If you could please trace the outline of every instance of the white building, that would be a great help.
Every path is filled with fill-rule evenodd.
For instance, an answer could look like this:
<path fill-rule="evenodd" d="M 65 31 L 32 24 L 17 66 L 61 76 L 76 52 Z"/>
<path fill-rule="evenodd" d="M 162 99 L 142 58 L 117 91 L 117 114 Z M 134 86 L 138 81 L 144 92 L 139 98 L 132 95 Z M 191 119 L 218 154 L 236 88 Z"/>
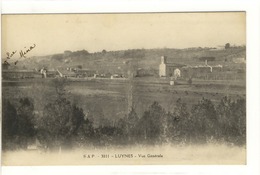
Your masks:
<path fill-rule="evenodd" d="M 180 69 L 176 68 L 174 71 L 174 78 L 176 79 L 180 77 L 181 77 L 181 73 Z"/>

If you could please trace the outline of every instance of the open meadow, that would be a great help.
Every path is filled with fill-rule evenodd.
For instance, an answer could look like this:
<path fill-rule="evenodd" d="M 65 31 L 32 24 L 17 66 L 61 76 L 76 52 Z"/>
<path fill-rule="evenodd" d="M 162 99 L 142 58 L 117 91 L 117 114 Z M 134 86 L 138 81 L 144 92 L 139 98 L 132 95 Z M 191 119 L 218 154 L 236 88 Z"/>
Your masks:
<path fill-rule="evenodd" d="M 246 83 L 242 80 L 233 81 L 225 80 L 212 81 L 197 80 L 193 80 L 193 84 L 189 85 L 184 81 L 179 81 L 177 85 L 171 86 L 168 79 L 150 78 L 137 78 L 131 81 L 124 79 L 119 80 L 103 79 L 82 80 L 76 79 L 68 79 L 65 87 L 66 91 L 66 96 L 74 103 L 81 107 L 85 113 L 92 112 L 103 115 L 108 119 L 112 121 L 117 120 L 128 114 L 129 105 L 130 102 L 140 117 L 144 112 L 155 100 L 167 111 L 173 111 L 176 102 L 179 98 L 190 107 L 203 98 L 209 99 L 214 103 L 218 103 L 225 95 L 235 100 L 239 98 L 246 98 Z M 19 98 L 28 97 L 34 101 L 35 105 L 35 111 L 40 112 L 43 110 L 43 106 L 56 96 L 55 92 L 53 88 L 51 79 L 41 79 L 37 80 L 22 80 L 13 82 L 9 81 L 7 82 L 3 81 L 3 97 L 17 103 Z M 132 102 L 128 101 L 131 97 Z"/>

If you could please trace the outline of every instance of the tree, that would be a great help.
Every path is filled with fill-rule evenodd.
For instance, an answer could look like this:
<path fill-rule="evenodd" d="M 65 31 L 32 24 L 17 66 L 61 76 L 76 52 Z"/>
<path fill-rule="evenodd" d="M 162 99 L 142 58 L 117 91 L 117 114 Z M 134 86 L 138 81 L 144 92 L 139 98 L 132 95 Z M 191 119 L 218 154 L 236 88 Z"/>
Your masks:
<path fill-rule="evenodd" d="M 43 115 L 39 120 L 38 123 L 39 135 L 38 133 L 39 139 L 42 143 L 50 148 L 56 148 L 67 147 L 71 145 L 71 142 L 72 136 L 75 136 L 77 132 L 84 120 L 84 115 L 81 109 L 72 104 L 66 99 L 58 99 L 51 103 L 47 104 L 44 108 Z"/>
<path fill-rule="evenodd" d="M 229 49 L 230 47 L 230 43 L 226 43 L 225 45 L 225 49 Z"/>
<path fill-rule="evenodd" d="M 139 138 L 143 140 L 147 143 L 153 144 L 157 143 L 161 143 L 163 142 L 165 138 L 166 128 L 166 115 L 164 109 L 157 103 L 159 102 L 155 102 L 149 107 L 148 111 L 145 111 L 144 114 L 140 120 L 140 121 L 138 124 L 139 132 L 138 130 Z"/>
<path fill-rule="evenodd" d="M 74 113 L 75 119 L 74 117 L 74 122 L 76 126 L 74 133 L 76 136 L 74 140 L 75 142 L 76 140 L 77 145 L 81 147 L 84 146 L 89 145 L 93 143 L 94 135 L 95 134 L 94 131 L 93 122 L 90 121 L 84 114 L 82 109 L 77 107 L 74 104 Z"/>
<path fill-rule="evenodd" d="M 195 141 L 193 142 L 203 143 L 215 138 L 216 134 L 216 128 L 218 127 L 217 120 L 217 115 L 215 107 L 211 100 L 203 98 L 199 103 L 192 106 L 191 113 L 191 118 L 190 123 L 191 121 L 191 127 L 193 131 L 190 133 L 190 140 Z"/>
<path fill-rule="evenodd" d="M 234 144 L 244 144 L 246 140 L 246 104 L 244 99 L 239 99 L 236 101 L 231 101 L 231 99 L 227 97 L 223 97 L 225 98 L 222 98 L 218 106 L 217 107 L 217 111 L 220 128 L 219 133 L 221 139 L 227 142 Z"/>
<path fill-rule="evenodd" d="M 107 125 L 105 126 L 99 126 L 95 131 L 95 138 L 98 139 L 98 144 L 102 146 L 119 145 L 126 142 L 123 142 L 123 140 L 125 141 L 125 138 L 123 138 L 123 132 L 120 127 L 115 126 Z"/>
<path fill-rule="evenodd" d="M 128 50 L 124 51 L 124 53 L 123 57 L 126 58 L 143 58 L 145 55 L 145 50 L 143 49 L 131 49 L 133 50 Z"/>
<path fill-rule="evenodd" d="M 234 125 L 233 120 L 234 122 L 232 115 L 232 103 L 231 99 L 226 96 L 224 97 L 223 97 L 218 105 L 216 111 L 217 109 L 218 118 L 218 122 L 220 126 L 220 131 L 219 129 L 218 134 L 220 139 L 224 139 L 225 141 L 229 141 L 230 139 L 229 137 L 233 135 L 232 133 L 233 131 L 232 126 Z"/>
<path fill-rule="evenodd" d="M 56 94 L 56 98 L 51 102 L 44 106 L 43 112 L 43 116 L 42 116 L 37 120 L 38 134 L 38 138 L 41 143 L 50 148 L 55 149 L 65 147 L 70 147 L 71 143 L 72 137 L 77 135 L 78 130 L 84 121 L 85 116 L 82 109 L 77 107 L 76 105 L 72 105 L 67 99 L 65 95 L 66 95 L 65 85 L 66 81 L 65 79 L 60 79 L 53 81 L 54 85 Z"/>
<path fill-rule="evenodd" d="M 232 115 L 235 117 L 233 118 L 237 121 L 233 124 L 235 124 L 235 129 L 236 127 L 237 133 L 238 135 L 235 143 L 238 144 L 245 144 L 246 142 L 246 100 L 244 99 L 238 99 L 237 101 L 233 103 L 232 108 Z"/>
<path fill-rule="evenodd" d="M 85 56 L 89 55 L 89 52 L 87 50 L 83 49 L 84 50 L 79 50 L 71 53 L 70 56 L 72 57 L 76 57 Z"/>
<path fill-rule="evenodd" d="M 98 105 L 94 104 L 87 104 L 89 108 L 88 109 L 87 116 L 90 121 L 94 123 L 93 124 L 94 127 L 109 125 L 111 123 L 105 118 L 102 107 Z"/>
<path fill-rule="evenodd" d="M 15 108 L 10 102 L 9 100 L 3 99 L 2 108 L 2 143 L 3 149 L 14 149 L 15 145 L 14 144 L 14 140 L 17 133 L 18 128 L 17 124 L 18 126 L 17 112 Z"/>
<path fill-rule="evenodd" d="M 190 132 L 190 125 L 189 127 L 190 121 L 189 123 L 190 117 L 189 119 L 190 115 L 189 112 L 188 112 L 186 103 L 182 102 L 183 101 L 179 98 L 176 102 L 176 107 L 175 105 L 173 113 L 168 113 L 167 122 L 168 127 L 167 130 L 168 137 L 169 137 L 171 141 L 175 141 L 180 142 L 185 141 L 188 136 L 186 135 Z"/>
<path fill-rule="evenodd" d="M 19 106 L 17 110 L 18 120 L 18 134 L 17 134 L 19 137 L 18 141 L 20 146 L 23 148 L 27 148 L 28 144 L 32 143 L 34 141 L 34 137 L 36 133 L 35 125 L 34 106 L 33 102 L 28 98 L 21 98 L 19 102 Z"/>
<path fill-rule="evenodd" d="M 102 54 L 106 54 L 107 52 L 104 48 L 102 51 Z"/>
<path fill-rule="evenodd" d="M 135 111 L 133 107 L 130 112 L 126 117 L 125 122 L 126 120 L 126 132 L 128 136 L 128 141 L 132 142 L 136 140 L 138 136 L 138 133 L 136 132 L 138 121 L 139 123 L 139 117 L 138 117 L 136 112 Z"/>
<path fill-rule="evenodd" d="M 16 109 L 14 105 L 11 104 L 9 100 L 4 99 L 3 102 L 3 118 L 2 122 L 3 142 L 3 149 L 15 149 L 19 148 L 26 149 L 29 143 L 33 141 L 36 133 L 34 125 L 34 106 L 32 102 L 27 98 L 23 98 L 19 100 L 18 109 Z"/>

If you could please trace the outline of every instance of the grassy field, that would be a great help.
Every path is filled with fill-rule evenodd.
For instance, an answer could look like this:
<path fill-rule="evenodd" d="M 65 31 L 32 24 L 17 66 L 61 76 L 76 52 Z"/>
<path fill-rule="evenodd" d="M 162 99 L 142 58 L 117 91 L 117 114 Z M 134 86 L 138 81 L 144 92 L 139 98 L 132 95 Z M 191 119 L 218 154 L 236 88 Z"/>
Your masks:
<path fill-rule="evenodd" d="M 170 87 L 169 80 L 156 78 L 137 78 L 131 81 L 124 79 L 120 80 L 102 79 L 85 80 L 81 79 L 73 79 L 68 81 L 65 88 L 67 97 L 71 102 L 76 104 L 84 110 L 85 114 L 91 113 L 97 116 L 103 116 L 113 121 L 125 116 L 128 112 L 129 106 L 129 98 L 132 98 L 132 103 L 139 117 L 143 114 L 154 101 L 158 101 L 166 111 L 172 111 L 178 98 L 180 98 L 190 107 L 195 104 L 204 97 L 205 98 L 212 100 L 213 103 L 218 103 L 223 96 L 228 96 L 234 99 L 241 98 L 246 98 L 246 88 L 245 81 L 240 80 L 234 81 L 213 81 L 193 80 L 192 85 L 188 85 L 186 81 L 179 81 L 177 85 L 171 86 Z M 7 82 L 3 81 L 3 98 L 6 98 L 10 100 L 14 103 L 18 103 L 18 99 L 22 97 L 30 97 L 34 102 L 36 112 L 42 113 L 41 112 L 47 103 L 56 97 L 55 90 L 51 83 L 51 79 L 38 79 L 33 80 L 27 80 L 12 82 L 11 81 Z"/>

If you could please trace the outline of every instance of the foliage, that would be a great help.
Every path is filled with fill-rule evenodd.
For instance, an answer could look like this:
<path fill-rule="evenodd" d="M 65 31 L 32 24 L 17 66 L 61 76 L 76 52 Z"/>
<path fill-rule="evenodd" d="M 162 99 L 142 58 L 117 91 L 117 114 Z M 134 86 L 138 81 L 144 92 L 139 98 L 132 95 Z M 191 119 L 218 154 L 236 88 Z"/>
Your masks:
<path fill-rule="evenodd" d="M 167 135 L 171 142 L 182 142 L 186 140 L 188 136 L 188 132 L 189 134 L 191 132 L 191 128 L 189 127 L 190 115 L 188 111 L 186 103 L 183 103 L 181 99 L 180 98 L 176 101 L 176 105 L 174 108 L 174 112 L 172 113 L 169 112 L 167 116 Z"/>
<path fill-rule="evenodd" d="M 53 101 L 46 104 L 43 110 L 43 116 L 39 117 L 37 121 L 38 133 L 38 138 L 41 143 L 47 147 L 55 149 L 59 147 L 71 147 L 74 140 L 73 136 L 74 137 L 78 136 L 76 140 L 80 141 L 81 138 L 86 139 L 84 138 L 89 136 L 88 131 L 82 131 L 82 129 L 88 129 L 89 122 L 85 117 L 83 110 L 75 105 L 71 104 L 71 102 L 67 100 L 65 87 L 66 83 L 66 79 L 58 79 L 53 81 L 53 84 L 55 88 L 57 96 Z"/>
<path fill-rule="evenodd" d="M 43 112 L 43 116 L 39 119 L 38 124 L 39 132 L 40 130 L 39 136 L 39 140 L 45 145 L 46 145 L 51 148 L 55 148 L 59 147 L 63 145 L 67 146 L 71 144 L 70 142 L 69 142 L 72 137 L 75 136 L 80 127 L 84 121 L 84 114 L 82 110 L 74 105 L 71 105 L 71 104 L 68 100 L 63 98 L 60 98 L 55 101 L 46 105 Z"/>
<path fill-rule="evenodd" d="M 200 102 L 192 107 L 191 112 L 191 121 L 190 119 L 192 130 L 193 128 L 193 132 L 190 133 L 190 140 L 194 142 L 202 142 L 202 143 L 206 142 L 214 137 L 216 133 L 217 121 L 217 114 L 215 108 L 215 107 L 211 101 L 211 100 L 203 98 Z"/>
<path fill-rule="evenodd" d="M 239 99 L 236 101 L 231 101 L 228 97 L 224 97 L 220 102 L 217 108 L 219 124 L 221 128 L 220 133 L 220 135 L 223 135 L 227 136 L 223 138 L 225 142 L 230 142 L 240 144 L 244 144 L 246 139 L 246 104 L 244 99 Z"/>
<path fill-rule="evenodd" d="M 139 123 L 139 118 L 137 114 L 133 108 L 132 109 L 128 115 L 126 119 L 126 132 L 127 132 L 129 136 L 128 138 L 130 142 L 134 142 L 134 139 L 135 141 L 138 137 L 138 133 L 136 132 L 138 121 Z"/>
<path fill-rule="evenodd" d="M 192 85 L 192 78 L 190 77 L 187 82 L 188 82 L 189 85 Z"/>
<path fill-rule="evenodd" d="M 229 49 L 230 47 L 230 43 L 226 43 L 225 45 L 225 49 Z"/>
<path fill-rule="evenodd" d="M 159 102 L 155 102 L 149 107 L 148 111 L 145 111 L 144 114 L 140 120 L 139 125 L 138 123 L 139 134 L 139 138 L 143 139 L 146 143 L 152 143 L 150 144 L 158 143 L 162 143 L 164 138 L 166 123 L 166 117 L 164 109 L 157 103 Z"/>
<path fill-rule="evenodd" d="M 79 147 L 92 146 L 100 146 L 105 147 L 113 145 L 152 144 L 161 144 L 167 142 L 177 144 L 203 144 L 211 142 L 221 142 L 239 145 L 244 145 L 246 141 L 246 100 L 241 98 L 234 100 L 224 96 L 218 103 L 213 103 L 211 100 L 203 98 L 189 109 L 186 104 L 180 99 L 177 100 L 171 111 L 166 112 L 158 102 L 154 102 L 143 114 L 140 119 L 133 107 L 127 115 L 115 122 L 108 120 L 100 107 L 95 110 L 101 110 L 100 114 L 92 111 L 86 114 L 82 109 L 69 101 L 65 95 L 66 93 L 63 80 L 59 80 L 53 84 L 56 85 L 58 95 L 44 106 L 43 111 L 43 115 L 35 116 L 33 102 L 28 98 L 21 98 L 16 105 L 12 104 L 9 100 L 3 99 L 3 149 L 25 149 L 37 138 L 42 145 L 50 149 Z M 100 122 L 95 126 L 92 119 L 100 116 Z"/>
<path fill-rule="evenodd" d="M 89 55 L 89 52 L 87 50 L 83 49 L 84 50 L 80 50 L 78 51 L 72 52 L 70 56 L 72 57 L 85 56 Z"/>
<path fill-rule="evenodd" d="M 90 144 L 94 141 L 95 131 L 93 126 L 93 122 L 91 122 L 85 115 L 84 118 L 80 123 L 80 120 L 77 121 L 79 122 L 77 126 L 78 126 L 74 134 L 77 136 L 75 136 L 73 141 L 75 141 L 77 146 L 82 147 L 85 145 L 92 145 Z M 81 110 L 76 112 L 81 114 L 79 114 L 80 116 L 84 115 L 81 108 Z"/>
<path fill-rule="evenodd" d="M 36 133 L 34 126 L 34 112 L 33 114 L 34 108 L 33 103 L 27 98 L 20 99 L 17 109 L 13 104 L 11 104 L 9 100 L 3 99 L 3 117 L 2 122 L 3 149 L 12 149 L 21 148 L 26 149 L 29 144 L 33 142 L 34 139 L 33 139 Z"/>
<path fill-rule="evenodd" d="M 9 100 L 3 99 L 2 104 L 2 110 L 3 108 L 2 115 L 2 143 L 3 149 L 7 149 L 8 147 L 11 149 L 13 149 L 9 146 L 13 145 L 12 143 L 14 140 L 17 133 L 18 123 L 17 124 L 18 120 L 17 112 L 15 108 L 10 102 Z"/>
<path fill-rule="evenodd" d="M 124 51 L 124 58 L 141 58 L 145 57 L 145 50 L 141 49 L 131 49 L 133 50 L 128 50 Z"/>
<path fill-rule="evenodd" d="M 17 110 L 18 120 L 18 132 L 19 140 L 18 138 L 19 145 L 20 145 L 24 148 L 28 147 L 28 143 L 32 143 L 34 139 L 33 139 L 36 133 L 34 126 L 35 126 L 34 107 L 33 102 L 31 101 L 27 98 L 23 98 L 18 102 L 20 102 L 19 106 Z"/>

